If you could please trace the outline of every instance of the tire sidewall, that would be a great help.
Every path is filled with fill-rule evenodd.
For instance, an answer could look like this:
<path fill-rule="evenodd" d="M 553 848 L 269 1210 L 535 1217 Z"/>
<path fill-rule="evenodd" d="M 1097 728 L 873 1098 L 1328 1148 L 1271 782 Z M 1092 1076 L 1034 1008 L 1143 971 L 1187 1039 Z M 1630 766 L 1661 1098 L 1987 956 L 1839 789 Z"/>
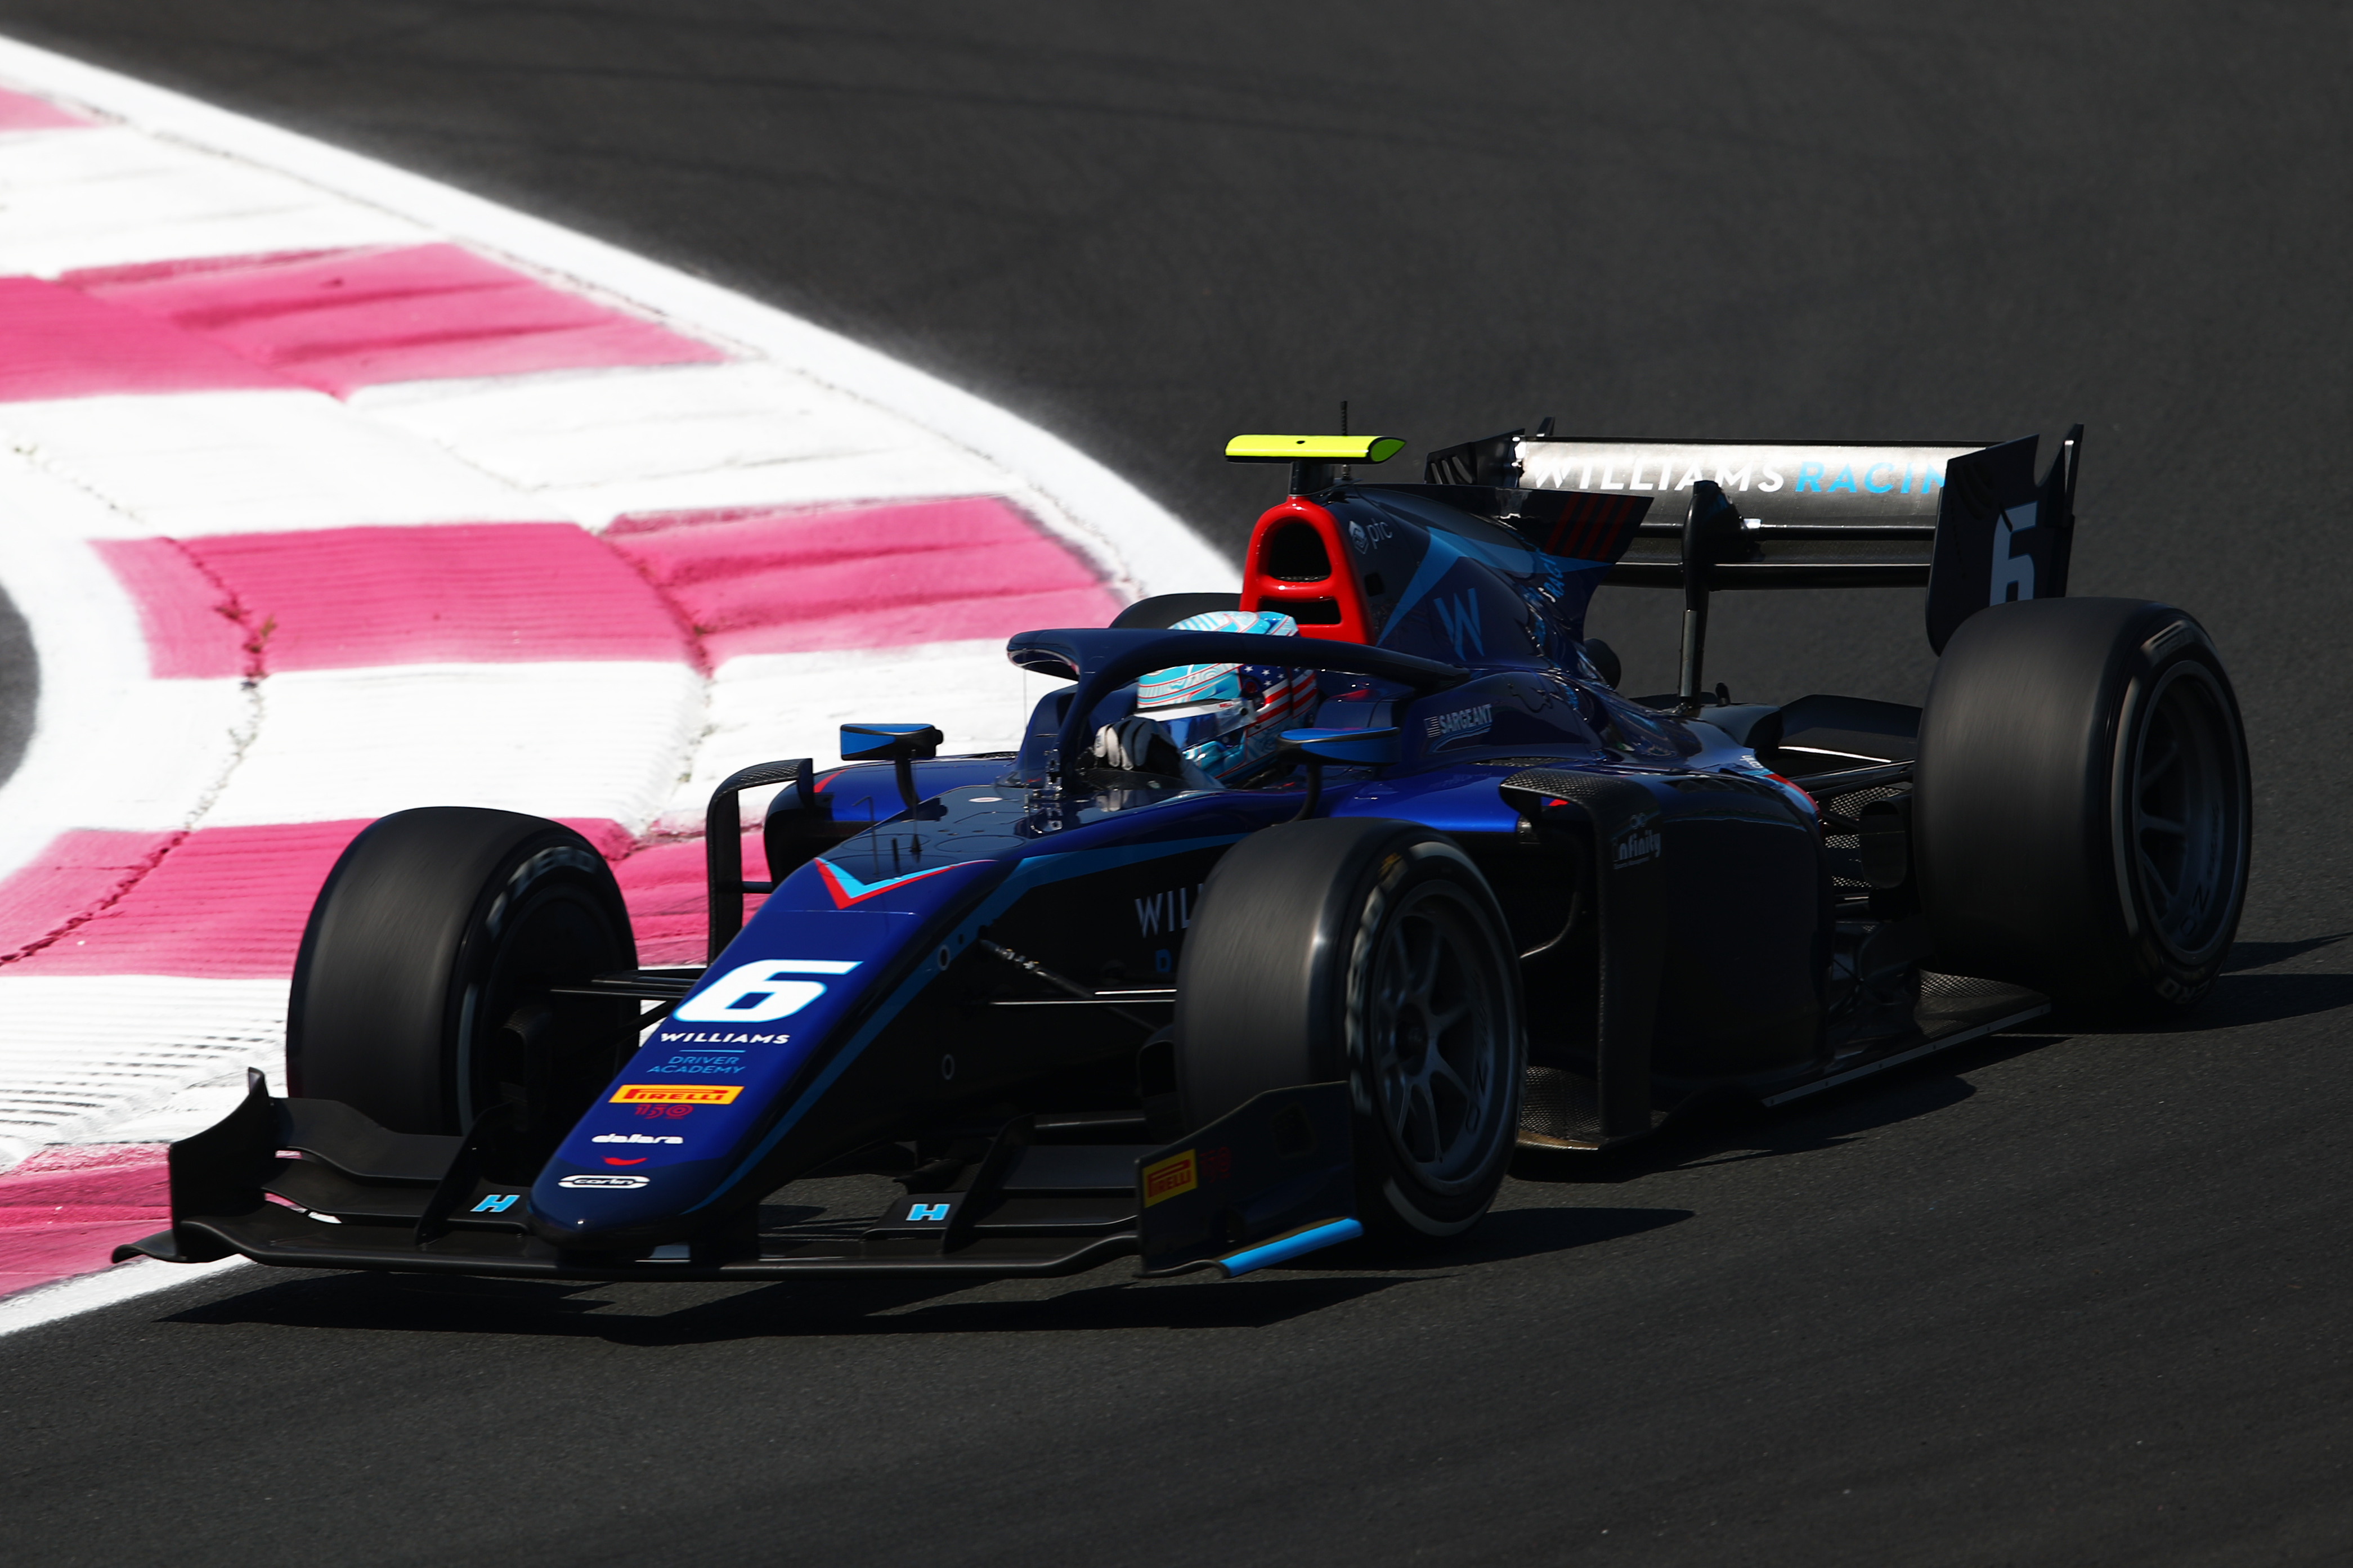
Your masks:
<path fill-rule="evenodd" d="M 612 869 L 578 832 L 545 819 L 480 808 L 434 807 L 398 813 L 370 825 L 345 848 L 312 905 L 290 985 L 287 1034 L 289 1093 L 344 1102 L 395 1131 L 444 1134 L 464 1131 L 468 1110 L 480 1114 L 478 1042 L 506 1020 L 485 1016 L 500 1004 L 488 991 L 512 938 L 554 899 L 577 900 L 586 906 L 611 951 L 580 957 L 581 971 L 636 965 L 634 938 Z"/>
<path fill-rule="evenodd" d="M 2200 624 L 2180 611 L 2171 611 L 2163 624 L 2132 648 L 2124 659 L 2117 721 L 2106 783 L 2107 864 L 2119 919 L 2117 943 L 2123 963 L 2147 998 L 2162 1008 L 2183 1009 L 2201 1000 L 2221 973 L 2243 908 L 2252 845 L 2251 773 L 2241 713 L 2218 653 Z M 2163 937 L 2130 840 L 2135 805 L 2131 796 L 2152 720 L 2168 688 L 2184 679 L 2204 685 L 2226 718 L 2236 819 L 2232 827 L 2236 854 L 2214 938 L 2198 953 L 2183 953 Z"/>

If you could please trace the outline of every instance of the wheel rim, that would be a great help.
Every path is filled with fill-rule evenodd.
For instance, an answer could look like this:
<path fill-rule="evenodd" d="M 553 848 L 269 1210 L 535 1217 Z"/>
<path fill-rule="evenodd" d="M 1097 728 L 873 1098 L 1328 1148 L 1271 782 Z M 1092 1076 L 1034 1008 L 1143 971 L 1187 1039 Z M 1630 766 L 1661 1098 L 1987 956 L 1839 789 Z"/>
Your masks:
<path fill-rule="evenodd" d="M 1369 978 L 1367 1058 L 1386 1131 L 1400 1155 L 1421 1181 L 1438 1192 L 1460 1189 L 1475 1180 L 1492 1155 L 1508 1097 L 1508 1021 L 1488 932 L 1466 900 L 1453 889 L 1440 885 L 1417 889 L 1392 915 L 1379 939 Z"/>
<path fill-rule="evenodd" d="M 486 972 L 466 998 L 460 1083 L 462 1124 L 500 1100 L 527 1104 L 543 1135 L 557 1122 L 567 1128 L 612 1073 L 625 1038 L 622 1031 L 634 1005 L 554 994 L 557 984 L 575 984 L 620 963 L 619 944 L 596 900 L 581 888 L 560 884 L 537 889 L 509 914 Z M 545 1009 L 535 1028 L 544 1037 L 534 1045 L 512 1026 L 531 1009 Z"/>
<path fill-rule="evenodd" d="M 2211 956 L 2229 931 L 2243 860 L 2245 816 L 2238 743 L 2227 701 L 2209 670 L 2187 660 L 2166 671 L 2154 691 L 2135 748 L 2128 848 L 2143 910 L 2159 941 L 2180 961 L 2196 963 Z"/>

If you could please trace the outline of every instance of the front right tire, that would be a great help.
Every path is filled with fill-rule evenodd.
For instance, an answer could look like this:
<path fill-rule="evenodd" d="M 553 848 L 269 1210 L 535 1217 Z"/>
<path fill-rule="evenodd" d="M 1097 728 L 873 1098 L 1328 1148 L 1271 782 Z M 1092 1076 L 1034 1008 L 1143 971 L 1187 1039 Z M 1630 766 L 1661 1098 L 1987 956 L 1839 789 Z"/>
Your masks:
<path fill-rule="evenodd" d="M 1514 1148 L 1525 1061 L 1517 971 L 1504 921 L 1482 873 L 1452 840 L 1419 824 L 1376 819 L 1315 819 L 1263 829 L 1230 849 L 1205 884 L 1179 963 L 1174 1026 L 1179 1096 L 1187 1125 L 1199 1128 L 1267 1089 L 1345 1079 L 1352 1103 L 1359 1217 L 1377 1239 L 1416 1246 L 1467 1232 L 1491 1206 Z"/>

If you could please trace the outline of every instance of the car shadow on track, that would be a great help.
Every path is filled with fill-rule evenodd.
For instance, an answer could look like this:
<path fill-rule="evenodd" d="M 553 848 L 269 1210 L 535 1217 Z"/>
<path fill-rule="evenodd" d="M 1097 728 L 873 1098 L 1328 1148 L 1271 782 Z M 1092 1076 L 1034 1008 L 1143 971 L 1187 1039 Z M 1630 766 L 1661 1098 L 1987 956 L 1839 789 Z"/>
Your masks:
<path fill-rule="evenodd" d="M 1274 1277 L 1198 1289 L 1183 1281 L 1141 1285 L 1124 1276 L 1041 1297 L 951 1300 L 975 1289 L 970 1280 L 927 1286 L 907 1282 L 796 1281 L 757 1287 L 580 1284 L 359 1275 L 304 1277 L 266 1286 L 174 1314 L 172 1323 L 582 1339 L 644 1346 L 684 1345 L 760 1339 L 987 1332 L 990 1333 L 1264 1328 L 1417 1282 L 1418 1275 L 1367 1276 L 1361 1272 L 1343 1278 Z"/>
<path fill-rule="evenodd" d="M 2259 973 L 2353 937 L 2351 931 L 2290 941 L 2238 942 L 2211 994 L 2198 1009 L 2176 1020 L 2119 1022 L 2063 1009 L 2022 1029 L 1998 1034 L 1772 1110 L 1736 1100 L 1700 1104 L 1680 1111 L 1648 1139 L 1604 1152 L 1522 1150 L 1514 1163 L 1513 1176 L 1530 1183 L 1613 1184 L 1669 1170 L 1805 1153 L 1837 1146 L 1868 1131 L 1958 1103 L 1975 1093 L 1966 1075 L 2067 1039 L 2114 1035 L 2180 1036 L 2283 1021 L 2353 1008 L 2353 973 Z"/>
<path fill-rule="evenodd" d="M 1261 1329 L 1424 1281 L 1430 1273 L 1571 1249 L 1641 1234 L 1694 1216 L 1690 1210 L 1579 1207 L 1511 1208 L 1492 1214 L 1465 1243 L 1422 1258 L 1389 1261 L 1356 1247 L 1334 1248 L 1279 1271 L 1225 1284 L 1199 1275 L 1158 1281 L 1134 1281 L 1119 1263 L 1050 1293 L 974 1299 L 972 1282 L 808 1280 L 745 1288 L 723 1285 L 609 1285 L 415 1276 L 300 1275 L 185 1310 L 166 1321 L 182 1324 L 577 1338 L 635 1345 L 682 1345 L 750 1339 L 924 1334 Z"/>
<path fill-rule="evenodd" d="M 2260 942 L 2242 941 L 2234 943 L 2224 965 L 2225 974 L 2269 966 L 2341 942 L 2353 935 L 2353 931 L 2341 931 L 2326 935 L 2283 942 Z"/>
<path fill-rule="evenodd" d="M 1645 1208 L 1562 1205 L 1548 1198 L 1535 1206 L 1498 1208 L 1491 1211 L 1470 1235 L 1419 1256 L 1385 1257 L 1360 1244 L 1334 1247 L 1286 1266 L 1289 1270 L 1321 1273 L 1411 1270 L 1416 1275 L 1537 1256 L 1552 1255 L 1637 1236 L 1695 1217 L 1695 1211 L 1680 1208 Z"/>
<path fill-rule="evenodd" d="M 2300 972 L 2281 973 L 2262 972 L 2347 941 L 2352 931 L 2293 940 L 2235 942 L 2221 974 L 2205 1003 L 2189 1016 L 2151 1026 L 2147 1032 L 2168 1035 L 2282 1022 L 2353 1007 L 2353 973 Z"/>
<path fill-rule="evenodd" d="M 2175 1034 L 2262 1024 L 2279 1023 L 2353 1007 L 2353 973 L 2228 973 L 2221 977 L 2203 1006 L 2184 1019 L 2158 1026 L 2150 1033 Z"/>
<path fill-rule="evenodd" d="M 1870 1131 L 1958 1104 L 1976 1092 L 1964 1075 L 2072 1037 L 2040 1030 L 1997 1035 L 1774 1110 L 1739 1100 L 1708 1100 L 1680 1110 L 1647 1139 L 1599 1152 L 1522 1149 L 1514 1163 L 1513 1176 L 1530 1183 L 1611 1185 L 1667 1171 L 1804 1154 L 1840 1146 Z"/>

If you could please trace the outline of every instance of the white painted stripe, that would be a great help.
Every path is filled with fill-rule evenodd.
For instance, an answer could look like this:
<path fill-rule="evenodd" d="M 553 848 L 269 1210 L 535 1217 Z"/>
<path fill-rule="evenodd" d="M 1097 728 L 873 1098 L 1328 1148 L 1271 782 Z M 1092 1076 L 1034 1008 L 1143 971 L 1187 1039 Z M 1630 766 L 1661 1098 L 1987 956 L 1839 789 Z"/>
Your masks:
<path fill-rule="evenodd" d="M 815 325 L 674 268 L 435 182 L 144 83 L 12 40 L 0 39 L 0 73 L 35 89 L 78 101 L 177 141 L 256 162 L 357 202 L 608 293 L 677 321 L 692 333 L 726 338 L 949 438 L 1035 487 L 1046 501 L 1040 519 L 1109 565 L 1113 580 L 1142 593 L 1237 588 L 1239 569 L 1134 487 L 1063 441 L 975 395 Z"/>
<path fill-rule="evenodd" d="M 152 1144 L 161 1147 L 218 1124 L 248 1097 L 247 1065 L 265 1071 L 272 1094 L 287 1093 L 281 1040 L 274 1035 L 262 1041 L 251 1058 L 227 1072 L 175 1089 L 161 1103 L 121 1121 L 80 1128 L 51 1141 L 58 1144 Z M 283 982 L 270 981 L 282 994 L 287 988 Z"/>
<path fill-rule="evenodd" d="M 16 772 L 0 788 L 0 880 L 24 866 L 60 832 L 72 827 L 175 828 L 192 825 L 226 775 L 252 724 L 252 701 L 236 681 L 152 681 L 137 609 L 111 570 L 69 531 L 75 521 L 87 524 L 96 503 L 36 471 L 19 457 L 0 451 L 0 576 L 27 624 L 40 666 L 41 695 L 31 741 Z"/>
<path fill-rule="evenodd" d="M 34 132 L 0 142 L 0 187 L 8 193 L 0 209 L 0 269 L 42 276 L 92 267 L 392 243 L 411 244 L 430 237 L 418 225 L 385 210 L 336 197 L 306 182 L 192 146 L 156 139 L 129 126 Z"/>
<path fill-rule="evenodd" d="M 0 1337 L 97 1310 L 198 1282 L 223 1272 L 254 1267 L 239 1257 L 200 1265 L 174 1265 L 142 1258 L 100 1272 L 0 1299 Z"/>
<path fill-rule="evenodd" d="M 550 521 L 547 509 L 430 442 L 358 414 L 324 394 L 290 390 L 102 396 L 0 405 L 0 437 L 52 477 L 82 489 L 109 510 L 60 514 L 58 524 L 107 527 L 115 537 L 175 536 L 447 521 Z"/>
<path fill-rule="evenodd" d="M 241 748 L 251 741 L 259 715 L 256 694 L 234 678 L 203 680 L 135 680 L 115 689 L 104 705 L 56 715 L 59 724 L 86 723 L 90 732 L 72 738 L 66 766 L 45 779 L 47 797 L 27 819 L 58 827 L 160 831 L 192 827 L 206 820 L 208 806 L 237 768 Z M 14 779 L 0 795 L 0 812 L 17 793 Z M 42 703 L 44 723 L 55 705 Z"/>
<path fill-rule="evenodd" d="M 475 467 L 544 500 L 541 515 L 572 518 L 596 530 L 628 512 L 913 497 L 994 494 L 1022 489 L 1004 471 L 913 424 L 776 364 L 732 364 L 616 370 L 463 382 L 412 383 L 364 389 L 352 396 L 352 406 L 444 447 Z"/>
<path fill-rule="evenodd" d="M 1016 750 L 1032 701 L 1060 683 L 1029 676 L 1008 662 L 1001 641 L 987 639 L 929 644 L 910 647 L 746 656 L 723 662 L 712 681 L 708 725 L 691 775 L 678 787 L 659 826 L 676 833 L 699 830 L 711 793 L 730 773 L 756 763 L 808 753 L 820 768 L 835 765 L 840 723 L 862 721 L 933 722 L 947 736 L 943 752 Z M 744 792 L 742 808 L 746 822 L 758 821 L 774 789 Z"/>
<path fill-rule="evenodd" d="M 0 1015 L 9 1021 L 0 1035 L 0 1168 L 14 1163 L 42 1144 L 108 1134 L 132 1117 L 161 1110 L 189 1087 L 230 1078 L 241 1093 L 243 1069 L 259 1066 L 281 1093 L 287 983 L 283 979 L 221 980 L 146 975 L 45 976 L 0 974 Z M 215 1105 L 223 1112 L 235 1097 L 190 1107 L 194 1116 Z"/>
<path fill-rule="evenodd" d="M 203 821 L 206 827 L 374 817 L 422 804 L 483 806 L 557 817 L 607 817 L 638 830 L 668 803 L 703 724 L 703 682 L 683 664 L 617 661 L 505 665 L 431 665 L 296 671 L 271 676 L 263 685 L 259 732 Z"/>

